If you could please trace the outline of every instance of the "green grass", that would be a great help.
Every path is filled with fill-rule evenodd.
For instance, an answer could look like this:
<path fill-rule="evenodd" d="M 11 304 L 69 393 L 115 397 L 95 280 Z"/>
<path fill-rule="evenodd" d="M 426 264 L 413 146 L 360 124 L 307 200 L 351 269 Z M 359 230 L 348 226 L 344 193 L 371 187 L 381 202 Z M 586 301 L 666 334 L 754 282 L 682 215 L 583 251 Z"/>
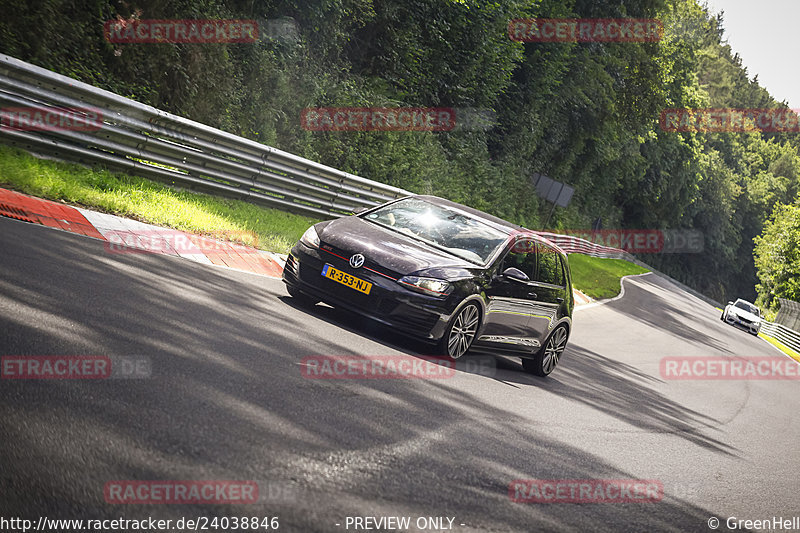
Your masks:
<path fill-rule="evenodd" d="M 624 260 L 618 259 L 609 259 L 597 258 L 575 253 L 568 256 L 572 275 L 573 286 L 594 299 L 604 299 L 613 297 L 618 295 L 620 291 L 620 279 L 624 276 L 649 272 L 649 270 Z"/>
<path fill-rule="evenodd" d="M 18 149 L 0 146 L 0 186 L 35 196 L 68 203 L 175 229 L 237 241 L 269 251 L 286 253 L 308 227 L 319 220 L 270 208 L 261 207 L 244 201 L 219 198 L 200 193 L 177 190 L 150 180 L 119 173 L 90 169 L 80 165 L 38 159 Z"/>

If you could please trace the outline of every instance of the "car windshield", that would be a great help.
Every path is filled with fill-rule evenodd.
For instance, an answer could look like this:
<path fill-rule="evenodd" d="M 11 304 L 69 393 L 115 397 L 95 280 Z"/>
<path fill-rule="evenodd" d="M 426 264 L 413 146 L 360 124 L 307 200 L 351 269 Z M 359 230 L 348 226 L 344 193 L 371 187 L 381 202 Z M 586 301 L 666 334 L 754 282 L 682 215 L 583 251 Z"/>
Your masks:
<path fill-rule="evenodd" d="M 365 215 L 364 219 L 431 245 L 471 262 L 481 265 L 485 264 L 498 248 L 506 242 L 507 234 L 463 213 L 416 198 L 408 198 L 380 208 Z"/>
<path fill-rule="evenodd" d="M 758 309 L 747 302 L 739 300 L 734 303 L 736 307 L 758 316 L 759 314 Z"/>

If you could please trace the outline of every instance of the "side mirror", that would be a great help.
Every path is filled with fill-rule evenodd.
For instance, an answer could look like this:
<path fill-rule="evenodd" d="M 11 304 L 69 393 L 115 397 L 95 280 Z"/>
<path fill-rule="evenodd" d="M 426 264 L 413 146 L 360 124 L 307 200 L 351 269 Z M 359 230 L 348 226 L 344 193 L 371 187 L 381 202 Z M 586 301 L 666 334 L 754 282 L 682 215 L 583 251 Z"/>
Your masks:
<path fill-rule="evenodd" d="M 529 281 L 529 277 L 525 273 L 518 269 L 514 267 L 510 267 L 503 271 L 502 276 L 516 281 L 525 282 Z"/>
<path fill-rule="evenodd" d="M 733 302 L 732 301 L 728 301 L 727 304 L 728 305 L 733 305 Z"/>

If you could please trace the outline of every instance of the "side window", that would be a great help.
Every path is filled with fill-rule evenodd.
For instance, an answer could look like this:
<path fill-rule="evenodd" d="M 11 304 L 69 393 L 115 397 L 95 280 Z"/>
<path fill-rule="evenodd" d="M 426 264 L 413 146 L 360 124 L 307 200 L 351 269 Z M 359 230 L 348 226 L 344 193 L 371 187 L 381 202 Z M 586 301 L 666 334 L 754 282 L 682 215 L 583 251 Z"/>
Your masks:
<path fill-rule="evenodd" d="M 510 267 L 516 268 L 525 273 L 531 280 L 535 279 L 536 259 L 536 252 L 535 243 L 531 241 L 518 241 L 512 247 L 504 259 L 499 272 L 501 272 Z"/>
<path fill-rule="evenodd" d="M 559 286 L 564 286 L 564 277 L 562 264 L 560 260 L 560 256 L 556 250 L 549 246 L 539 243 L 538 246 L 538 261 L 539 265 L 538 274 L 536 279 L 541 282 Z"/>

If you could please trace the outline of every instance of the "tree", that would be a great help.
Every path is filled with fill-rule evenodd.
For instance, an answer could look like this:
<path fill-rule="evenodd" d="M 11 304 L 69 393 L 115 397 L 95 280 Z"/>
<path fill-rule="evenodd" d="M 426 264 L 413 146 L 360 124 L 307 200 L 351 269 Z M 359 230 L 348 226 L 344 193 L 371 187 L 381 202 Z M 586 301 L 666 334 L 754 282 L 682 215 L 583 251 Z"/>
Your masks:
<path fill-rule="evenodd" d="M 800 300 L 800 196 L 794 204 L 778 204 L 766 224 L 762 235 L 754 239 L 755 244 L 754 255 L 759 282 L 757 288 L 759 296 L 757 301 L 759 305 L 775 310 L 777 306 L 777 298 L 784 298 L 792 300 Z"/>

